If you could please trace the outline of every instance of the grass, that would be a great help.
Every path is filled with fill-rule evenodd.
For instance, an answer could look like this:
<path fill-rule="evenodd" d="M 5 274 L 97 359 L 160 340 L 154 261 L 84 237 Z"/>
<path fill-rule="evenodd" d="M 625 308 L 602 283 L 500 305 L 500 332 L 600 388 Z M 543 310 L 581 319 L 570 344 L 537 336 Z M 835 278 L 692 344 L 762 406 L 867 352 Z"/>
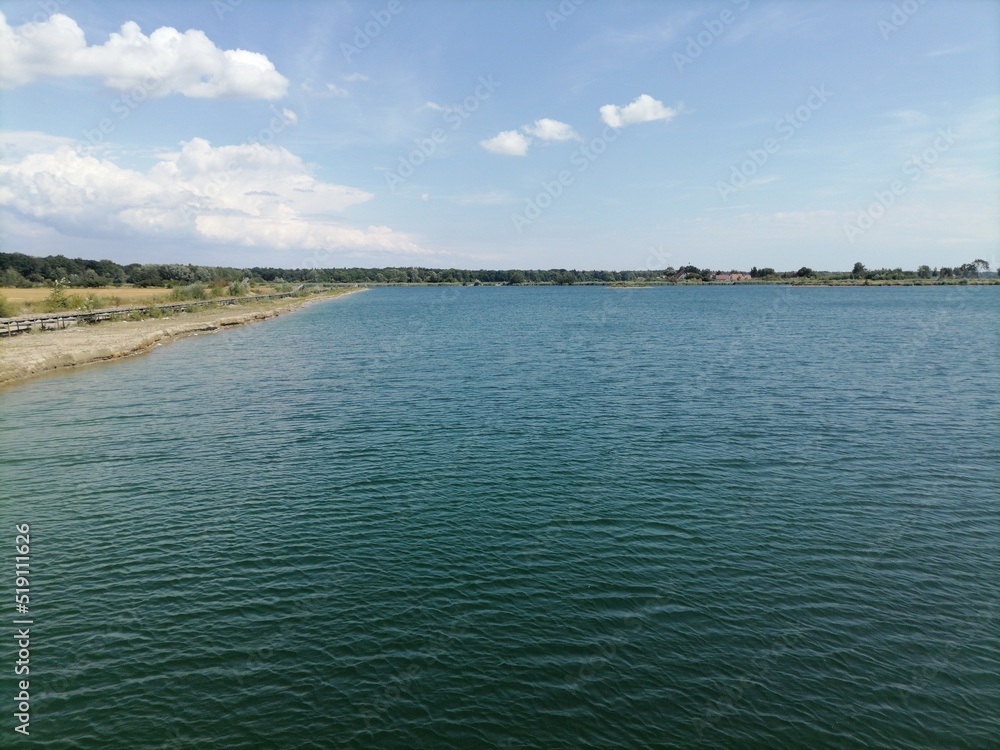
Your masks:
<path fill-rule="evenodd" d="M 240 282 L 208 284 L 197 283 L 170 289 L 159 287 L 108 287 L 86 288 L 60 287 L 57 295 L 51 286 L 23 288 L 0 287 L 0 317 L 12 317 L 25 314 L 74 310 L 92 311 L 96 309 L 146 304 L 186 302 L 193 300 L 207 300 L 219 297 L 271 294 L 277 291 L 290 291 L 291 285 L 286 289 L 265 286 L 249 289 Z M 145 312 L 148 318 L 156 313 Z"/>
<path fill-rule="evenodd" d="M 84 297 L 89 294 L 111 300 L 113 304 L 118 303 L 128 303 L 140 301 L 149 301 L 166 297 L 167 290 L 160 288 L 117 287 L 77 288 L 67 287 L 65 291 L 69 294 Z M 39 303 L 51 294 L 51 287 L 16 288 L 0 287 L 0 294 L 13 303 L 20 304 Z"/>
<path fill-rule="evenodd" d="M 56 312 L 62 310 L 92 310 L 107 307 L 125 306 L 141 302 L 157 302 L 166 300 L 167 290 L 159 288 L 109 287 L 87 288 L 62 288 L 60 298 L 53 299 L 53 287 L 12 288 L 0 287 L 0 297 L 6 298 L 8 305 L 1 317 L 12 317 L 17 315 L 44 312 Z"/>

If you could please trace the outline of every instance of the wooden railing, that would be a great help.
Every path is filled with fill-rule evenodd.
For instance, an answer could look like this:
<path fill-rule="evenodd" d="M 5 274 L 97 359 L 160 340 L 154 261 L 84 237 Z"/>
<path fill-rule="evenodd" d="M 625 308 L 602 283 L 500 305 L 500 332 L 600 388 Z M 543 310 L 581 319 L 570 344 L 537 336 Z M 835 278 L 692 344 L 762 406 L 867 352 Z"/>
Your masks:
<path fill-rule="evenodd" d="M 163 312 L 178 311 L 185 311 L 190 308 L 235 305 L 249 302 L 287 298 L 298 295 L 294 292 L 244 297 L 233 297 L 173 303 L 155 303 L 123 307 L 107 308 L 91 311 L 76 311 L 61 313 L 51 313 L 5 318 L 0 318 L 0 337 L 7 337 L 34 330 L 51 330 L 64 328 L 84 323 L 95 323 L 124 317 L 134 312 L 156 307 Z"/>

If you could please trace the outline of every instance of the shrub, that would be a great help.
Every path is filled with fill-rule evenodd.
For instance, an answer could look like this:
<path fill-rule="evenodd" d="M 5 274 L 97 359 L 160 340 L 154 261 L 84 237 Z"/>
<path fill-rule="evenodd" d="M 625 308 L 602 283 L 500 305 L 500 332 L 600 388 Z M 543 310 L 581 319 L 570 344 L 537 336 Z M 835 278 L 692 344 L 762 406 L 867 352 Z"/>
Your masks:
<path fill-rule="evenodd" d="M 240 281 L 234 281 L 229 284 L 227 292 L 229 296 L 235 297 L 246 296 L 249 292 L 247 284 Z"/>
<path fill-rule="evenodd" d="M 202 300 L 207 297 L 207 293 L 205 285 L 201 283 L 196 283 L 180 287 L 175 287 L 170 297 L 177 301 L 198 300 Z"/>
<path fill-rule="evenodd" d="M 17 314 L 17 309 L 15 305 L 2 296 L 0 296 L 0 318 L 13 317 Z"/>
<path fill-rule="evenodd" d="M 40 307 L 43 312 L 56 312 L 71 309 L 73 300 L 65 291 L 65 284 L 62 280 L 54 282 L 51 293 L 42 301 Z"/>
<path fill-rule="evenodd" d="M 105 306 L 105 301 L 106 300 L 92 293 L 86 296 L 80 306 L 83 311 L 90 312 Z"/>

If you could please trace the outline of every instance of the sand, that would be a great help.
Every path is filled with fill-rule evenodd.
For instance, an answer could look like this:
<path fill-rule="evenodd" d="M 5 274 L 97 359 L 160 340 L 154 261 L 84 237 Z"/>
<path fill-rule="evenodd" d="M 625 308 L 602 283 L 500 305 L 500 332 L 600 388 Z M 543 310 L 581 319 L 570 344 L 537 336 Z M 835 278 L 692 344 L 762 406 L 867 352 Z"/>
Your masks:
<path fill-rule="evenodd" d="M 362 290 L 351 290 L 338 293 L 203 310 L 160 318 L 135 321 L 120 321 L 77 326 L 61 330 L 32 332 L 8 338 L 0 338 L 0 387 L 23 379 L 66 368 L 118 359 L 146 352 L 152 348 L 186 336 L 213 332 L 266 319 L 295 310 L 305 305 Z"/>

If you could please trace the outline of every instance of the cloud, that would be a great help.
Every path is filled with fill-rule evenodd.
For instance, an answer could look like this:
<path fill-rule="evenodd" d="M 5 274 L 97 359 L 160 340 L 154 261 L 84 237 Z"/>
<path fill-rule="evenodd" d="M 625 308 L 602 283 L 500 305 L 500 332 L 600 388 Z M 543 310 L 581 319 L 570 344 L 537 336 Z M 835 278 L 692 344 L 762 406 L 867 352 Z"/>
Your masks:
<path fill-rule="evenodd" d="M 120 90 L 143 89 L 148 96 L 159 97 L 175 93 L 194 98 L 224 98 L 279 99 L 287 93 L 288 81 L 263 54 L 242 50 L 221 50 L 200 30 L 179 31 L 170 27 L 160 27 L 146 37 L 135 22 L 125 22 L 118 33 L 112 33 L 104 44 L 88 46 L 82 29 L 74 20 L 63 14 L 55 14 L 40 23 L 28 23 L 13 29 L 0 11 L 0 88 L 12 88 L 31 83 L 43 77 L 85 76 L 102 78 L 107 86 Z"/>
<path fill-rule="evenodd" d="M 570 125 L 553 119 L 542 118 L 529 125 L 522 126 L 520 130 L 503 131 L 492 138 L 480 142 L 481 147 L 492 153 L 511 156 L 524 156 L 533 141 L 533 137 L 543 141 L 559 142 L 571 140 L 582 140 L 576 132 Z M 432 103 L 428 102 L 427 107 Z"/>
<path fill-rule="evenodd" d="M 0 135 L 0 160 L 26 155 L 38 151 L 53 151 L 62 146 L 75 146 L 77 142 L 72 138 L 61 136 L 54 136 L 38 131 L 2 131 Z"/>
<path fill-rule="evenodd" d="M 969 43 L 964 45 L 938 48 L 926 53 L 927 57 L 950 56 L 964 53 L 973 47 Z"/>
<path fill-rule="evenodd" d="M 512 130 L 508 131 L 503 131 L 492 138 L 479 142 L 483 148 L 491 153 L 502 155 L 515 156 L 524 156 L 527 152 L 530 142 L 531 141 L 517 130 Z"/>
<path fill-rule="evenodd" d="M 546 141 L 554 141 L 558 142 L 572 140 L 579 140 L 580 136 L 576 132 L 570 125 L 559 121 L 547 118 L 543 118 L 535 121 L 532 125 L 523 126 L 522 129 L 525 133 Z"/>
<path fill-rule="evenodd" d="M 129 169 L 81 149 L 53 143 L 54 149 L 0 162 L 0 205 L 18 219 L 51 228 L 69 237 L 129 237 L 141 241 L 157 238 L 176 241 L 216 243 L 282 250 L 376 249 L 418 253 L 423 251 L 410 237 L 383 226 L 354 227 L 346 224 L 338 214 L 373 198 L 371 193 L 345 186 L 322 182 L 312 176 L 300 158 L 281 147 L 256 144 L 213 146 L 203 138 L 181 143 L 180 151 L 160 156 L 159 161 L 145 172 Z"/>
<path fill-rule="evenodd" d="M 440 112 L 446 112 L 450 111 L 450 108 L 436 103 L 431 101 L 428 101 L 417 110 L 418 111 L 428 110 L 427 109 Z"/>
<path fill-rule="evenodd" d="M 323 88 L 319 89 L 314 88 L 312 79 L 304 81 L 301 85 L 301 88 L 306 94 L 317 98 L 340 97 L 345 97 L 350 95 L 349 91 L 338 86 L 334 83 L 330 82 L 326 83 Z"/>
<path fill-rule="evenodd" d="M 282 116 L 287 123 L 291 125 L 297 125 L 299 120 L 297 114 L 292 110 L 287 108 L 283 108 L 281 112 Z"/>
<path fill-rule="evenodd" d="M 669 121 L 677 115 L 677 110 L 664 106 L 662 102 L 657 100 L 646 94 L 642 94 L 631 103 L 623 107 L 611 104 L 602 106 L 600 110 L 601 117 L 605 124 L 611 127 L 619 128 L 629 125 L 661 120 Z"/>
<path fill-rule="evenodd" d="M 341 77 L 346 82 L 350 83 L 355 82 L 367 82 L 371 80 L 369 76 L 359 73 L 355 72 Z"/>

